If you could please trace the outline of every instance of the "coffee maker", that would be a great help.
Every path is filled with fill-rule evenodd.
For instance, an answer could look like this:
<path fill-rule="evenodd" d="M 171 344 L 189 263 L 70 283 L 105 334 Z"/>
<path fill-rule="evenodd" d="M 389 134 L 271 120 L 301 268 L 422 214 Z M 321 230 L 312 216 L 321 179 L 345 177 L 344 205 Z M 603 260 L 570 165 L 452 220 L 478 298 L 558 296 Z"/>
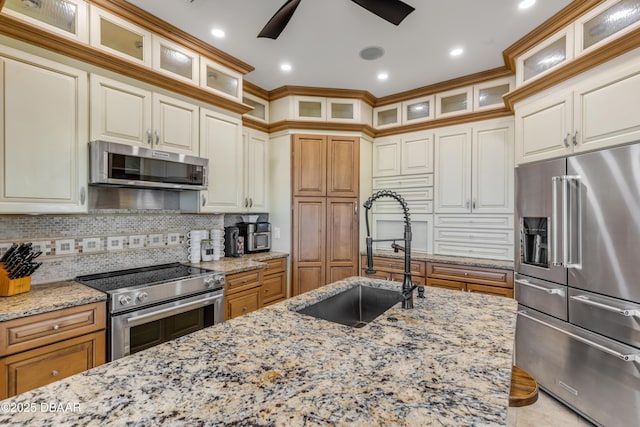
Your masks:
<path fill-rule="evenodd" d="M 244 236 L 241 235 L 239 227 L 235 226 L 231 226 L 229 227 L 225 227 L 225 257 L 241 257 L 244 253 Z"/>

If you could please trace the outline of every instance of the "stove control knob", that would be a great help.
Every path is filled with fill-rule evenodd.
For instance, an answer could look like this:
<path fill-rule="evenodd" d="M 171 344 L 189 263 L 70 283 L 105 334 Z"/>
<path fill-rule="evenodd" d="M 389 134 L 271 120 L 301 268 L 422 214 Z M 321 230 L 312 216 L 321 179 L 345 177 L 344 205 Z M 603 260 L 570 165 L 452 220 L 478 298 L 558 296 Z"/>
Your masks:
<path fill-rule="evenodd" d="M 119 304 L 125 306 L 131 304 L 132 300 L 132 298 L 128 295 L 123 295 L 119 297 Z"/>
<path fill-rule="evenodd" d="M 207 289 L 211 289 L 215 284 L 215 279 L 212 277 L 206 277 L 204 280 L 204 284 Z"/>
<path fill-rule="evenodd" d="M 139 303 L 143 303 L 148 300 L 149 296 L 147 292 L 140 292 L 140 293 L 136 295 L 136 301 Z"/>

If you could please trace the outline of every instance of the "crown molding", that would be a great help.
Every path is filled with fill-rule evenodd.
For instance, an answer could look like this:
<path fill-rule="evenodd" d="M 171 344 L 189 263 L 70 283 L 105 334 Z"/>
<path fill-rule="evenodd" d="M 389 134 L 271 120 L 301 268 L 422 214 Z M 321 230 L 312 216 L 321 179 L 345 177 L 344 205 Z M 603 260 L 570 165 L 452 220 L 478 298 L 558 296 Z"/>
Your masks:
<path fill-rule="evenodd" d="M 254 67 L 223 51 L 216 48 L 143 10 L 123 0 L 86 0 L 90 3 L 119 16 L 162 37 L 181 45 L 202 55 L 214 61 L 244 75 L 254 70 Z"/>
<path fill-rule="evenodd" d="M 93 47 L 47 31 L 38 27 L 30 25 L 12 17 L 0 14 L 0 34 L 8 36 L 50 51 L 133 78 L 137 80 L 169 90 L 239 114 L 243 114 L 250 111 L 252 107 L 231 99 L 213 93 L 190 84 L 184 83 L 135 63 L 106 53 Z"/>
<path fill-rule="evenodd" d="M 243 116 L 242 121 L 243 127 L 251 128 L 262 132 L 269 133 L 270 131 L 270 126 L 266 123 L 249 116 Z"/>
<path fill-rule="evenodd" d="M 282 87 L 269 91 L 269 100 L 271 101 L 290 96 L 314 96 L 336 98 L 347 98 L 358 99 L 372 106 L 376 101 L 376 97 L 367 91 L 359 90 L 342 89 L 299 86 L 282 86 Z"/>
<path fill-rule="evenodd" d="M 370 125 L 362 124 L 339 123 L 308 121 L 303 121 L 283 120 L 269 125 L 269 132 L 273 133 L 285 130 L 293 129 L 327 131 L 350 132 L 360 132 L 371 137 L 376 137 L 376 131 Z"/>
<path fill-rule="evenodd" d="M 441 92 L 445 92 L 454 89 L 500 78 L 513 76 L 513 72 L 505 67 L 500 67 L 488 70 L 449 80 L 398 93 L 379 98 L 377 98 L 374 106 L 377 107 L 391 104 L 430 95 Z"/>
<path fill-rule="evenodd" d="M 574 0 L 574 1 L 526 35 L 504 50 L 503 55 L 504 62 L 507 68 L 515 73 L 516 65 L 516 58 L 528 51 L 558 31 L 575 21 L 576 19 L 606 0 Z"/>
<path fill-rule="evenodd" d="M 578 75 L 621 55 L 640 47 L 640 28 L 637 28 L 604 45 L 585 54 L 577 57 L 541 78 L 539 78 L 504 95 L 503 99 L 507 108 L 513 111 L 515 103 L 541 92 Z"/>
<path fill-rule="evenodd" d="M 266 101 L 269 101 L 269 92 L 266 90 L 248 81 L 243 79 L 243 92 L 253 95 Z"/>

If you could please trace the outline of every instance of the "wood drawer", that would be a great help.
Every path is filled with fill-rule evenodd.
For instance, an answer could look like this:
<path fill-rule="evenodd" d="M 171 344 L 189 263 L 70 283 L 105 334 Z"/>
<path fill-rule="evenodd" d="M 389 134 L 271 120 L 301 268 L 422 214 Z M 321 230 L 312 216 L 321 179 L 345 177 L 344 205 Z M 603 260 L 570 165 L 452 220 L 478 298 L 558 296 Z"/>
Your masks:
<path fill-rule="evenodd" d="M 287 271 L 286 270 L 287 262 L 287 258 L 279 258 L 277 259 L 273 259 L 266 261 L 265 260 L 266 266 L 264 270 L 264 275 L 268 275 Z"/>
<path fill-rule="evenodd" d="M 426 286 L 426 281 L 425 277 L 423 277 L 417 276 L 412 274 L 412 283 L 424 286 L 425 284 Z M 393 273 L 392 272 L 390 281 L 391 280 L 393 281 L 402 283 L 404 280 L 404 273 Z"/>
<path fill-rule="evenodd" d="M 261 269 L 252 271 L 230 275 L 226 276 L 225 292 L 228 296 L 228 294 L 251 288 L 260 285 L 260 275 Z"/>
<path fill-rule="evenodd" d="M 230 296 L 225 299 L 225 321 L 256 310 L 261 307 L 261 293 L 260 288 L 255 288 L 236 293 Z"/>
<path fill-rule="evenodd" d="M 0 323 L 0 356 L 12 354 L 97 331 L 106 327 L 106 302 L 84 305 L 26 317 Z"/>
<path fill-rule="evenodd" d="M 45 385 L 87 370 L 91 368 L 105 363 L 105 332 L 102 331 L 71 339 L 0 359 L 1 363 L 0 382 L 2 386 L 0 393 L 0 399 L 4 399 Z"/>
<path fill-rule="evenodd" d="M 467 284 L 467 290 L 470 292 L 475 292 L 479 293 L 497 295 L 507 297 L 512 299 L 514 294 L 512 289 L 503 287 L 491 286 L 480 285 L 474 284 Z"/>
<path fill-rule="evenodd" d="M 270 275 L 264 277 L 261 289 L 262 291 L 262 301 L 264 305 L 266 305 L 286 298 L 286 273 L 282 272 L 281 273 Z"/>
<path fill-rule="evenodd" d="M 467 289 L 467 283 L 440 279 L 429 278 L 427 280 L 427 285 L 429 286 L 449 289 L 453 290 L 464 291 Z"/>
<path fill-rule="evenodd" d="M 427 263 L 427 277 L 430 279 L 437 279 L 450 280 L 468 283 L 509 288 L 513 289 L 513 271 L 509 270 L 480 268 L 481 267 L 473 267 L 448 264 Z"/>
<path fill-rule="evenodd" d="M 385 271 L 393 273 L 404 273 L 404 259 L 401 259 L 373 256 L 373 268 L 377 270 L 379 269 Z M 411 260 L 411 274 L 420 277 L 425 277 L 426 270 L 424 261 Z M 362 262 L 363 270 L 366 269 L 367 261 L 366 256 L 362 256 Z"/>
<path fill-rule="evenodd" d="M 384 271 L 378 270 L 374 273 L 369 274 L 365 272 L 366 268 L 366 256 L 365 258 L 361 273 L 361 276 L 371 278 L 387 280 L 391 280 L 392 273 Z"/>

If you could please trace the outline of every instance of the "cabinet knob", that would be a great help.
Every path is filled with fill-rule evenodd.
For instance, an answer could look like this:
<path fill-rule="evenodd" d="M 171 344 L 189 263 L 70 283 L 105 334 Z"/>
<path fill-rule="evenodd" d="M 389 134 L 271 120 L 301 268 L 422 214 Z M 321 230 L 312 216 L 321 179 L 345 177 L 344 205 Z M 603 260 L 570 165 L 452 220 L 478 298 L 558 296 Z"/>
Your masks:
<path fill-rule="evenodd" d="M 246 306 L 242 308 L 242 311 L 245 312 L 247 311 L 247 307 Z"/>
<path fill-rule="evenodd" d="M 53 370 L 51 374 L 54 378 L 55 377 L 59 375 L 59 371 L 55 370 Z"/>
<path fill-rule="evenodd" d="M 53 325 L 53 330 L 57 330 L 59 329 L 59 325 L 58 324 L 54 324 L 56 325 Z"/>
<path fill-rule="evenodd" d="M 468 272 L 467 274 L 465 271 L 464 276 L 468 276 Z"/>

